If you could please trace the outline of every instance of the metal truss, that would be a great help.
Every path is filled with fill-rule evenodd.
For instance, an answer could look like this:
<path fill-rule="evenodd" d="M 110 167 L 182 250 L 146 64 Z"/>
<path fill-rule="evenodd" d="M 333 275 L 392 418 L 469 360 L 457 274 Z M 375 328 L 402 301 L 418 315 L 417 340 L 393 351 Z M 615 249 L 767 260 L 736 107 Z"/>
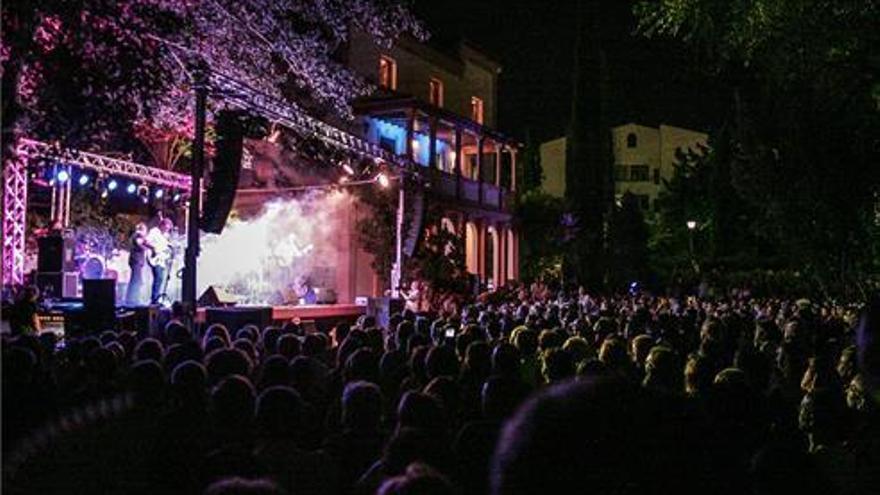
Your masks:
<path fill-rule="evenodd" d="M 28 171 L 29 161 L 38 158 L 57 159 L 66 164 L 114 176 L 126 177 L 144 183 L 179 189 L 190 190 L 190 177 L 179 173 L 158 169 L 133 162 L 109 157 L 94 153 L 70 149 L 61 149 L 44 142 L 21 138 L 16 149 L 16 157 L 7 161 L 3 170 L 2 269 L 2 281 L 4 285 L 16 285 L 24 282 L 25 247 Z"/>
<path fill-rule="evenodd" d="M 19 155 L 29 158 L 57 158 L 67 164 L 109 175 L 120 176 L 129 178 L 152 185 L 160 185 L 165 187 L 189 190 L 190 186 L 190 177 L 187 175 L 151 167 L 133 162 L 84 151 L 65 149 L 60 155 L 58 149 L 46 143 L 29 139 L 20 139 L 18 147 Z"/>
<path fill-rule="evenodd" d="M 265 94 L 246 84 L 211 70 L 209 83 L 212 90 L 225 102 L 240 109 L 254 111 L 268 119 L 307 135 L 313 136 L 331 145 L 365 157 L 376 158 L 392 163 L 399 163 L 401 158 L 375 144 L 313 117 L 289 103 Z"/>
<path fill-rule="evenodd" d="M 27 157 L 19 155 L 7 161 L 6 165 L 3 171 L 3 184 L 2 255 L 2 280 L 4 285 L 11 284 L 22 284 L 24 280 L 26 218 L 27 200 Z"/>

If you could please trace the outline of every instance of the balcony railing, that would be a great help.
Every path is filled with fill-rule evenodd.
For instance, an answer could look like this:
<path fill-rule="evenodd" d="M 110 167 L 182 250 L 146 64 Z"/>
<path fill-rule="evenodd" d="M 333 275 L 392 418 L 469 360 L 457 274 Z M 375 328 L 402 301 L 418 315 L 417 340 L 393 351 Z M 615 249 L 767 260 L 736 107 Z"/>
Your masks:
<path fill-rule="evenodd" d="M 512 204 L 513 192 L 505 188 L 488 183 L 481 184 L 475 180 L 457 176 L 440 170 L 433 170 L 430 176 L 434 193 L 446 198 L 484 207 L 491 209 L 504 210 Z"/>

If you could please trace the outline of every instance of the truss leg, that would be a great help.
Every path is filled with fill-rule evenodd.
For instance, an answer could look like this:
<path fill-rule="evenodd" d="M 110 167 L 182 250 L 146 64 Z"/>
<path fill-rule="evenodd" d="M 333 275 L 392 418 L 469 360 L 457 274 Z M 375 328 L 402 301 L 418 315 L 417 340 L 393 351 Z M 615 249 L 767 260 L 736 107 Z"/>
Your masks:
<path fill-rule="evenodd" d="M 15 285 L 24 283 L 25 245 L 26 215 L 27 205 L 27 156 L 21 152 L 4 163 L 3 178 L 3 193 L 2 204 L 3 208 L 2 231 L 2 280 L 4 285 Z"/>

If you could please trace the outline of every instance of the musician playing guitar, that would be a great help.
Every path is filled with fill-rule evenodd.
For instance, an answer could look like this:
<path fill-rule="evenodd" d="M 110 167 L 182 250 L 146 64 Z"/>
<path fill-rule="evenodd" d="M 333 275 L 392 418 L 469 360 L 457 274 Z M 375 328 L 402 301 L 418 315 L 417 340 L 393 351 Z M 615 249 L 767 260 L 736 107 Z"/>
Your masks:
<path fill-rule="evenodd" d="M 149 249 L 149 253 L 147 256 L 147 261 L 150 266 L 152 271 L 153 279 L 151 290 L 151 304 L 157 304 L 162 296 L 172 255 L 170 240 L 169 236 L 173 226 L 173 224 L 170 219 L 162 218 L 159 223 L 148 232 L 145 243 Z"/>

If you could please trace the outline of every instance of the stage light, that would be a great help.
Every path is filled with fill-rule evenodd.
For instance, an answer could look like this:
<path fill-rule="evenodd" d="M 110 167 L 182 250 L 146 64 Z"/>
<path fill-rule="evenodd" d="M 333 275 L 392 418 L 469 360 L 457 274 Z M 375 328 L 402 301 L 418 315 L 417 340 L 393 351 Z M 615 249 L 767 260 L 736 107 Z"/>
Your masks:
<path fill-rule="evenodd" d="M 154 195 L 156 199 L 160 199 L 163 198 L 164 194 L 164 190 L 160 188 L 155 191 Z"/>
<path fill-rule="evenodd" d="M 112 191 L 116 190 L 118 186 L 118 184 L 117 180 L 113 179 L 112 179 L 108 182 L 107 186 L 107 190 Z"/>
<path fill-rule="evenodd" d="M 80 186 L 84 186 L 88 183 L 90 179 L 88 175 L 83 174 L 79 177 L 78 182 Z"/>
<path fill-rule="evenodd" d="M 344 163 L 342 167 L 345 172 L 349 175 L 353 175 L 356 173 L 355 172 L 353 168 L 349 163 Z"/>
<path fill-rule="evenodd" d="M 384 188 L 388 188 L 390 185 L 390 180 L 388 176 L 384 173 L 379 173 L 376 177 L 375 181 L 376 180 L 380 186 Z"/>
<path fill-rule="evenodd" d="M 56 175 L 58 182 L 62 184 L 66 182 L 70 177 L 69 173 L 65 170 L 63 169 L 59 171 Z"/>
<path fill-rule="evenodd" d="M 181 197 L 180 193 L 175 193 L 173 197 L 173 201 L 178 202 L 181 198 Z"/>
<path fill-rule="evenodd" d="M 129 183 L 126 189 L 127 193 L 130 194 L 135 194 L 137 191 L 137 186 L 133 183 Z"/>
<path fill-rule="evenodd" d="M 109 191 L 106 189 L 104 189 L 101 194 L 101 198 L 104 199 L 106 199 L 109 195 Z"/>

